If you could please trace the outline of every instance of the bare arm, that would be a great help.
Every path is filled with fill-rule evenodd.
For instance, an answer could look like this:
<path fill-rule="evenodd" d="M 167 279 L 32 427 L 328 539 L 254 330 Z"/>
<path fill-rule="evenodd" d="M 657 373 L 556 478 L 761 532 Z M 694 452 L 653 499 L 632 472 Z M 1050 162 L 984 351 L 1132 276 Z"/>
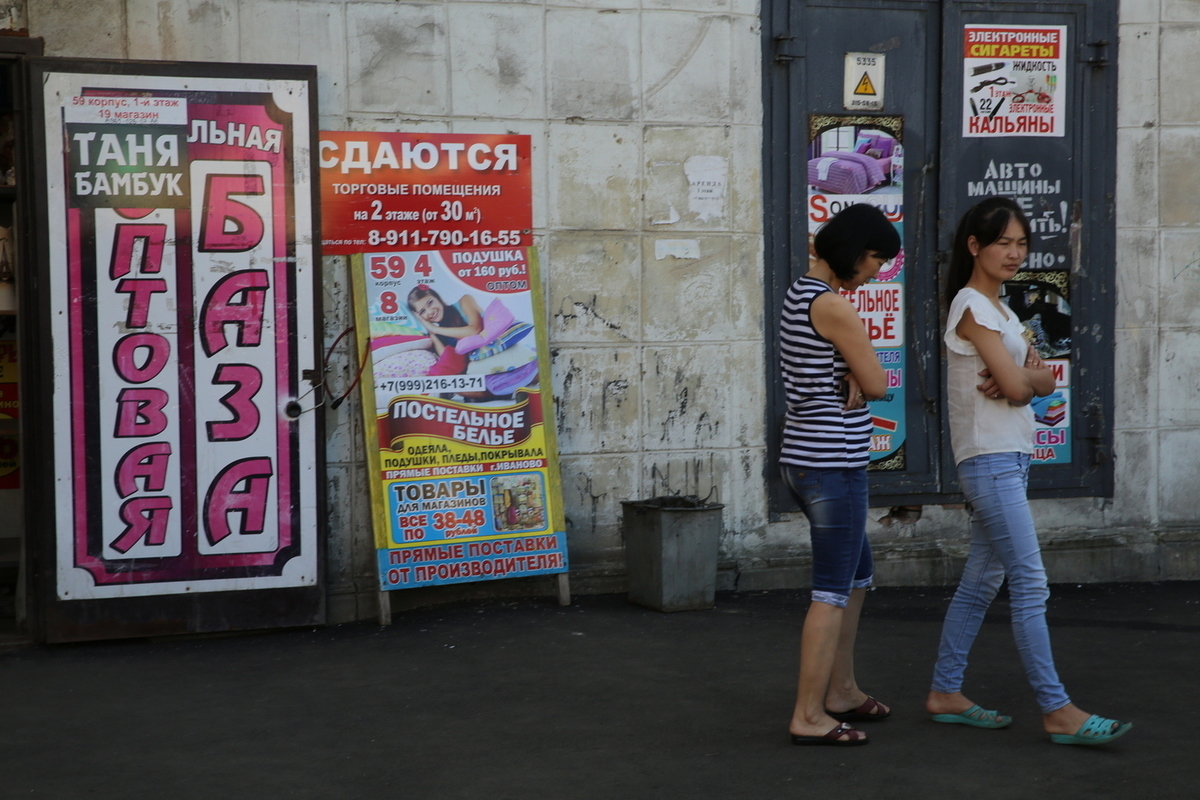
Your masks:
<path fill-rule="evenodd" d="M 865 397 L 872 400 L 882 398 L 887 392 L 886 372 L 880 363 L 861 319 L 850 302 L 836 293 L 824 293 L 813 300 L 810 312 L 814 328 L 824 337 L 830 341 L 846 361 L 852 378 Z"/>
<path fill-rule="evenodd" d="M 978 324 L 968 308 L 955 329 L 959 337 L 972 343 L 983 360 L 986 368 L 980 375 L 984 381 L 976 387 L 990 398 L 998 394 L 1012 405 L 1021 406 L 1028 404 L 1034 397 L 1050 394 L 1054 389 L 1053 371 L 1030 348 L 1023 366 L 1016 364 L 1005 347 L 1000 333 Z"/>

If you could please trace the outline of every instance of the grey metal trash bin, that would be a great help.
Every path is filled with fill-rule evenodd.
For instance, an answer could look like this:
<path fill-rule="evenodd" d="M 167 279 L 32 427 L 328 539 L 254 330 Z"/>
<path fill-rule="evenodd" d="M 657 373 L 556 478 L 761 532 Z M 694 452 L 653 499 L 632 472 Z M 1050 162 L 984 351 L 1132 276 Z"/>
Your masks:
<path fill-rule="evenodd" d="M 622 530 L 625 543 L 629 601 L 660 611 L 676 611 L 712 608 L 714 604 L 719 539 L 722 528 L 722 504 L 708 503 L 694 496 L 678 497 L 668 496 L 636 501 L 623 501 Z"/>

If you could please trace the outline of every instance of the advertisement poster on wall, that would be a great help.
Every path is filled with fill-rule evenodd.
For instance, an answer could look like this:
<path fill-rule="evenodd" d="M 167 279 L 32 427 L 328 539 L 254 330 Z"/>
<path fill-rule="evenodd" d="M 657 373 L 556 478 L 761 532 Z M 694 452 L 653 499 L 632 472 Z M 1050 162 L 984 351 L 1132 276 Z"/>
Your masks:
<path fill-rule="evenodd" d="M 1072 233 L 1077 203 L 1067 203 L 1063 166 L 1038 158 L 1020 162 L 992 159 L 984 166 L 982 174 L 966 175 L 967 196 L 973 203 L 990 196 L 1009 196 L 1023 208 L 1030 223 L 1032 237 L 1026 262 L 1014 278 L 1002 287 L 1001 298 L 1024 324 L 1026 337 L 1055 373 L 1056 389 L 1048 396 L 1035 399 L 1031 405 L 1035 416 L 1035 448 L 1032 459 L 1035 464 L 1062 464 L 1071 462 L 1072 316 L 1069 269 L 1072 259 Z"/>
<path fill-rule="evenodd" d="M 323 207 L 328 221 L 325 252 L 349 254 L 356 297 L 355 326 L 364 375 L 362 394 L 381 589 L 392 589 L 566 572 L 568 563 L 549 383 L 548 348 L 541 313 L 537 254 L 531 238 L 530 140 L 528 136 L 323 132 L 320 145 Z"/>
<path fill-rule="evenodd" d="M 962 137 L 1065 137 L 1067 26 L 1027 26 L 971 24 L 964 26 L 964 35 Z"/>
<path fill-rule="evenodd" d="M 312 288 L 319 273 L 312 246 L 309 80 L 48 72 L 43 87 L 48 199 L 51 321 L 54 343 L 54 455 L 57 538 L 57 598 L 63 600 L 313 586 L 318 579 L 316 414 L 302 413 L 297 402 L 317 368 Z"/>
<path fill-rule="evenodd" d="M 966 185 L 966 200 L 972 204 L 990 196 L 1010 197 L 1025 211 L 1032 232 L 1026 264 L 1002 289 L 1002 299 L 1023 323 L 1029 341 L 1055 373 L 1055 391 L 1030 403 L 1035 417 L 1034 465 L 1066 464 L 1072 462 L 1072 344 L 1071 269 L 1078 256 L 1081 201 L 1071 195 L 1072 165 L 1061 156 L 1061 143 L 1050 139 L 1017 143 L 1004 140 L 1020 136 L 1065 137 L 1067 27 L 1058 26 L 965 25 L 964 30 L 964 87 L 963 136 L 991 139 L 980 143 L 982 158 L 961 175 Z"/>
<path fill-rule="evenodd" d="M 903 236 L 904 212 L 903 192 L 904 180 L 902 117 L 894 116 L 811 115 L 807 163 L 808 201 L 808 231 L 810 242 L 820 227 L 842 208 L 861 202 L 880 208 Z M 846 295 L 856 307 L 888 376 L 888 392 L 883 399 L 869 403 L 874 426 L 870 451 L 870 470 L 905 470 L 906 415 L 905 410 L 906 369 L 904 267 L 904 249 L 880 271 L 875 280 Z"/>

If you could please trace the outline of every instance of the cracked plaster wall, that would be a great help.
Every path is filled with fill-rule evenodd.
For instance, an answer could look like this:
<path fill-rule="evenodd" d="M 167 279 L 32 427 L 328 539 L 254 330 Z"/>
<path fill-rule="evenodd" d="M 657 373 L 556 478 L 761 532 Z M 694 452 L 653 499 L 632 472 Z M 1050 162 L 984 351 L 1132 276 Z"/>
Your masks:
<path fill-rule="evenodd" d="M 761 118 L 758 0 L 653 0 L 423 3 L 319 0 L 38 0 L 27 5 L 30 34 L 45 38 L 47 56 L 317 64 L 320 124 L 325 129 L 529 134 L 533 140 L 535 234 L 544 274 L 566 512 L 573 569 L 623 572 L 619 501 L 663 494 L 697 494 L 726 504 L 723 548 L 728 556 L 753 551 L 767 524 L 762 475 L 764 382 L 760 154 Z M 327 414 L 331 616 L 345 618 L 374 614 L 372 547 L 356 396 Z M 344 259 L 325 260 L 326 347 L 350 323 L 349 290 Z M 344 386 L 354 369 L 347 339 L 336 352 L 332 383 Z M 698 200 L 697 175 L 722 177 L 725 183 Z"/>
<path fill-rule="evenodd" d="M 768 524 L 764 486 L 764 359 L 760 33 L 758 0 L 590 0 L 410 3 L 386 0 L 0 0 L 0 20 L 45 38 L 47 56 L 317 64 L 322 129 L 529 133 L 533 141 L 535 234 L 542 255 L 566 510 L 573 568 L 621 571 L 620 501 L 664 494 L 698 494 L 726 504 L 722 557 L 754 564 L 791 551 L 806 538 L 796 519 Z M 1119 126 L 1116 498 L 1035 502 L 1035 513 L 1045 531 L 1195 525 L 1194 490 L 1200 435 L 1200 222 L 1194 187 L 1200 183 L 1200 104 L 1189 57 L 1200 43 L 1200 3 L 1195 0 L 1121 0 Z M 366 486 L 355 402 L 327 413 L 332 616 L 370 616 L 374 581 Z M 961 540 L 963 512 L 930 507 L 917 524 L 875 529 L 877 537 Z M 326 260 L 326 345 L 349 323 L 347 267 L 341 259 Z M 723 190 L 699 203 L 690 180 L 698 163 L 725 165 Z M 344 345 L 336 352 L 335 379 L 350 379 L 351 355 Z"/>

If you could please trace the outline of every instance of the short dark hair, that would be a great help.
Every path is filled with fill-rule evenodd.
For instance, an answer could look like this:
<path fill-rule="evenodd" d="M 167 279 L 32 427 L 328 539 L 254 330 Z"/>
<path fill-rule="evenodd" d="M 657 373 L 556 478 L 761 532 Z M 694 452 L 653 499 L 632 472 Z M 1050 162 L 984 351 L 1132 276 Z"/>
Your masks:
<path fill-rule="evenodd" d="M 863 257 L 869 252 L 874 252 L 889 260 L 895 257 L 901 249 L 901 239 L 895 227 L 879 209 L 871 205 L 861 203 L 848 206 L 840 211 L 815 234 L 813 245 L 817 256 L 825 261 L 840 280 L 850 280 L 854 275 L 855 269 Z"/>
<path fill-rule="evenodd" d="M 946 301 L 948 306 L 969 280 L 974 269 L 974 259 L 969 248 L 968 241 L 973 235 L 981 247 L 986 247 L 997 241 L 1014 218 L 1021 226 L 1028 241 L 1032 238 L 1030 224 L 1020 206 L 1010 198 L 993 196 L 983 200 L 967 211 L 961 219 L 955 234 L 947 280 Z"/>

